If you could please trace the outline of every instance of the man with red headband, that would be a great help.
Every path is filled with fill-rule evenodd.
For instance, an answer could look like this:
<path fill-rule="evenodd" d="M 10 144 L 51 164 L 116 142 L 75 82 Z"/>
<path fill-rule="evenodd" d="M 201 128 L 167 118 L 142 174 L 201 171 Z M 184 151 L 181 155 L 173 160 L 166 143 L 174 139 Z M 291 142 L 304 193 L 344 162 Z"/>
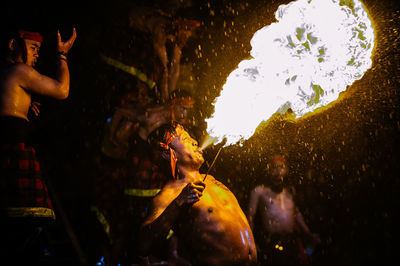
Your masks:
<path fill-rule="evenodd" d="M 174 122 L 161 126 L 149 136 L 149 140 L 158 148 L 161 155 L 170 167 L 171 179 L 153 200 L 151 211 L 142 226 L 140 241 L 140 248 L 143 256 L 151 254 L 156 250 L 158 245 L 168 234 L 172 228 L 178 240 L 178 253 L 191 263 L 186 265 L 255 265 L 257 260 L 254 238 L 246 217 L 240 207 L 236 198 L 228 188 L 209 174 L 205 180 L 205 175 L 200 173 L 199 170 L 204 161 L 202 152 L 197 143 L 181 125 Z"/>
<path fill-rule="evenodd" d="M 252 190 L 250 197 L 248 212 L 248 219 L 251 227 L 256 236 L 256 241 L 259 253 L 259 265 L 307 265 L 307 261 L 302 239 L 318 243 L 320 242 L 318 235 L 312 233 L 306 224 L 302 215 L 295 204 L 293 196 L 294 189 L 285 185 L 285 179 L 288 173 L 288 167 L 286 158 L 281 155 L 276 155 L 271 157 L 267 165 L 267 169 L 270 174 L 270 178 L 265 185 L 258 186 Z M 261 221 L 260 225 L 255 222 L 256 213 L 260 214 Z M 257 229 L 255 224 L 258 225 Z"/>
<path fill-rule="evenodd" d="M 67 54 L 76 39 L 76 32 L 73 28 L 73 34 L 69 40 L 63 43 L 58 32 L 57 52 L 58 71 L 55 79 L 38 73 L 34 68 L 39 56 L 39 51 L 43 38 L 39 33 L 22 30 L 15 31 L 8 40 L 7 47 L 0 68 L 0 124 L 2 129 L 0 133 L 0 206 L 2 235 L 1 240 L 3 245 L 0 250 L 1 262 L 5 256 L 10 256 L 14 259 L 22 259 L 29 260 L 31 256 L 31 248 L 35 246 L 35 238 L 41 232 L 43 223 L 55 219 L 52 203 L 49 197 L 45 183 L 42 177 L 40 166 L 36 157 L 35 149 L 28 144 L 29 133 L 28 114 L 31 104 L 31 94 L 38 94 L 58 99 L 64 99 L 68 97 L 69 91 L 69 73 L 67 61 Z"/>
<path fill-rule="evenodd" d="M 165 170 L 159 166 L 160 156 L 154 150 L 147 140 L 150 133 L 163 124 L 176 120 L 185 125 L 189 123 L 189 111 L 194 107 L 195 100 L 188 91 L 178 89 L 171 93 L 167 103 L 154 105 L 143 110 L 131 108 L 127 103 L 116 110 L 110 124 L 110 134 L 107 141 L 108 145 L 103 145 L 102 150 L 107 157 L 103 158 L 103 180 L 106 180 L 111 176 L 115 195 L 112 197 L 119 202 L 117 207 L 108 200 L 102 200 L 106 193 L 110 193 L 110 185 L 106 185 L 105 192 L 96 197 L 101 199 L 99 204 L 111 226 L 110 237 L 113 241 L 112 250 L 112 257 L 119 260 L 114 263 L 119 264 L 124 253 L 129 257 L 125 259 L 134 264 L 137 259 L 137 247 L 135 243 L 140 226 L 148 212 L 152 199 L 169 180 Z M 105 183 L 104 181 L 98 183 Z"/>

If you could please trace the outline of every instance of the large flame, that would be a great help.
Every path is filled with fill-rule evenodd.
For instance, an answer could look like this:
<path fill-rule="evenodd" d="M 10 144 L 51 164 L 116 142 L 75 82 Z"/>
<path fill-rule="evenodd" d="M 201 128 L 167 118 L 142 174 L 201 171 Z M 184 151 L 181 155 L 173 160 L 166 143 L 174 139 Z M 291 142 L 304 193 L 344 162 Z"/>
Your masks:
<path fill-rule="evenodd" d="M 254 131 L 261 122 L 267 120 L 276 112 L 286 112 L 290 107 L 297 118 L 337 99 L 340 93 L 356 80 L 360 79 L 372 63 L 371 57 L 374 46 L 374 32 L 371 21 L 361 2 L 357 0 L 298 0 L 287 5 L 281 5 L 275 13 L 277 22 L 258 30 L 254 35 L 251 41 L 252 48 L 251 53 L 252 58 L 241 62 L 238 66 L 228 77 L 220 95 L 216 100 L 214 113 L 211 118 L 207 119 L 207 133 L 220 141 L 226 136 L 228 145 L 243 141 L 253 135 Z"/>

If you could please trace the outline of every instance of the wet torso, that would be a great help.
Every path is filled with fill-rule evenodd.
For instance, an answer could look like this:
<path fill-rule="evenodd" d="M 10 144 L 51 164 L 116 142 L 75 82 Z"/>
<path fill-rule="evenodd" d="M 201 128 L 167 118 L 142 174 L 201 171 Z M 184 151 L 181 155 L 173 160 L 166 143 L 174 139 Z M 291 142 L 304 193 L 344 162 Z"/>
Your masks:
<path fill-rule="evenodd" d="M 182 212 L 181 217 L 174 229 L 177 233 L 179 238 L 179 246 L 184 248 L 183 254 L 195 265 L 250 265 L 255 263 L 256 259 L 256 254 L 254 238 L 246 217 L 245 216 L 232 192 L 221 183 L 209 175 L 205 181 L 206 187 L 200 200 L 190 208 Z M 177 196 L 186 184 L 182 182 L 179 186 L 180 188 L 171 195 L 171 200 Z M 176 183 L 180 182 L 179 179 Z"/>
<path fill-rule="evenodd" d="M 24 89 L 19 85 L 19 75 L 17 74 L 17 70 L 19 63 L 14 65 L 6 66 L 1 69 L 0 78 L 0 116 L 10 116 L 22 118 L 28 120 L 27 116 L 31 102 L 31 94 Z"/>
<path fill-rule="evenodd" d="M 263 186 L 262 190 L 260 202 L 258 209 L 260 211 L 263 223 L 265 230 L 271 234 L 289 234 L 294 232 L 295 226 L 295 207 L 293 199 L 291 194 L 285 189 L 280 193 L 277 194 L 270 189 Z"/>

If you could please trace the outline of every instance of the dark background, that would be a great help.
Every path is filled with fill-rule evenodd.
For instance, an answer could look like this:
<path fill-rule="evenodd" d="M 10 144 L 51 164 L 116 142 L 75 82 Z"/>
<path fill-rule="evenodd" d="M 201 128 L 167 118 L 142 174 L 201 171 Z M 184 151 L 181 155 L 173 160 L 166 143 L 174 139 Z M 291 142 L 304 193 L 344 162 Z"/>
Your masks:
<path fill-rule="evenodd" d="M 374 24 L 376 37 L 372 68 L 342 94 L 339 100 L 317 113 L 295 120 L 276 115 L 259 127 L 255 135 L 242 145 L 224 148 L 212 172 L 215 177 L 225 183 L 236 195 L 242 207 L 246 210 L 250 189 L 263 182 L 265 161 L 269 156 L 276 153 L 284 154 L 289 158 L 290 176 L 287 182 L 297 187 L 296 200 L 312 230 L 320 234 L 322 242 L 311 257 L 313 265 L 364 265 L 372 263 L 394 265 L 399 246 L 395 232 L 398 201 L 400 160 L 399 147 L 400 116 L 399 107 L 399 39 L 400 7 L 395 0 L 364 0 Z M 87 233 L 92 223 L 87 218 L 93 189 L 92 185 L 97 175 L 95 168 L 106 118 L 110 117 L 121 95 L 133 86 L 135 78 L 100 61 L 99 54 L 104 53 L 131 65 L 141 54 L 132 48 L 132 44 L 141 45 L 132 39 L 132 32 L 127 26 L 127 12 L 140 1 L 115 0 L 111 1 L 81 1 L 55 2 L 51 4 L 15 2 L 3 2 L 1 8 L 2 28 L 19 22 L 39 29 L 45 37 L 38 68 L 41 73 L 54 75 L 54 47 L 57 28 L 65 39 L 71 34 L 72 27 L 76 27 L 78 35 L 76 42 L 68 57 L 71 75 L 70 98 L 62 101 L 33 96 L 42 103 L 40 118 L 32 118 L 35 142 L 47 177 L 56 197 L 59 215 L 60 231 L 69 226 L 75 234 L 82 253 L 90 259 L 98 255 L 94 236 Z M 187 78 L 186 86 L 195 94 L 197 103 L 192 134 L 200 140 L 204 135 L 206 126 L 204 121 L 212 112 L 212 102 L 219 93 L 226 78 L 239 62 L 249 56 L 250 46 L 249 41 L 256 30 L 274 21 L 274 13 L 278 6 L 291 1 L 258 0 L 240 1 L 208 1 L 194 0 L 185 2 L 176 13 L 202 22 L 183 51 L 182 63 L 185 67 L 182 79 Z M 167 11 L 174 11 L 178 1 L 141 1 L 149 5 L 155 5 Z M 207 150 L 205 157 L 210 163 L 218 150 L 216 145 Z M 65 256 L 77 257 L 76 245 Z"/>

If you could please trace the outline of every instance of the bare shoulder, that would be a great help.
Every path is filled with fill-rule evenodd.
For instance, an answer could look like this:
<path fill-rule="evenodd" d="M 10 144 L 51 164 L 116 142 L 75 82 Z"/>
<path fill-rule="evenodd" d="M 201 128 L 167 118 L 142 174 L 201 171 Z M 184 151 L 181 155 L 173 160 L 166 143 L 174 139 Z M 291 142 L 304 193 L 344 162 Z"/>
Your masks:
<path fill-rule="evenodd" d="M 27 71 L 27 69 L 26 69 L 28 66 L 24 64 L 20 63 L 15 63 L 2 70 L 2 77 L 3 75 L 5 79 L 10 79 L 15 77 L 21 73 L 23 73 Z"/>
<path fill-rule="evenodd" d="M 252 192 L 257 193 L 263 192 L 267 190 L 267 188 L 263 185 L 259 185 L 257 186 L 254 188 L 253 188 Z"/>
<path fill-rule="evenodd" d="M 227 191 L 230 191 L 224 184 L 216 179 L 212 176 L 211 175 L 207 175 L 206 183 L 210 183 L 217 186 L 218 187 Z"/>
<path fill-rule="evenodd" d="M 12 73 L 19 74 L 29 74 L 33 71 L 36 71 L 33 68 L 23 63 L 15 63 L 17 64 L 13 64 L 10 68 L 10 72 Z"/>
<path fill-rule="evenodd" d="M 252 194 L 259 195 L 266 195 L 270 193 L 270 189 L 269 188 L 264 186 L 265 185 L 258 185 L 260 186 L 256 186 L 251 192 Z"/>
<path fill-rule="evenodd" d="M 38 72 L 33 68 L 23 63 L 16 63 L 9 68 L 7 75 L 8 79 L 13 79 L 17 81 L 20 80 L 22 84 L 24 81 L 36 76 Z"/>

